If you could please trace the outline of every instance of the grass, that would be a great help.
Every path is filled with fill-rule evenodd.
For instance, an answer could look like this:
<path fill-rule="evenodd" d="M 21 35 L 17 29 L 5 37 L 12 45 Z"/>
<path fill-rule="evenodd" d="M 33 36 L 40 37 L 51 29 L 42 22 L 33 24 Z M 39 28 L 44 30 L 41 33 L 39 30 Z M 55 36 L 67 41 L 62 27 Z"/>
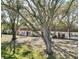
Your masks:
<path fill-rule="evenodd" d="M 16 52 L 13 56 L 13 52 L 11 51 L 10 50 L 10 43 L 7 41 L 11 40 L 11 35 L 6 36 L 8 35 L 3 35 L 1 40 L 2 44 L 1 42 L 1 47 L 2 51 L 1 52 L 1 56 L 5 59 L 47 59 L 48 56 L 43 53 L 45 48 L 44 43 L 40 41 L 42 40 L 38 37 L 33 38 L 35 37 L 31 38 L 33 37 L 19 37 L 19 35 L 17 40 L 19 41 L 23 41 L 23 39 L 25 43 L 21 42 L 23 43 L 17 43 L 16 48 Z M 67 51 L 67 52 L 75 57 L 77 57 L 77 46 L 78 42 L 73 40 L 61 40 L 57 39 L 55 40 L 56 39 L 53 40 L 55 44 L 59 46 L 61 48 Z M 63 56 L 62 54 L 62 52 L 60 52 L 58 47 L 54 47 L 57 48 L 52 50 L 54 50 L 56 54 L 53 56 L 57 58 L 52 58 L 55 59 L 66 59 L 62 57 Z M 35 39 L 40 39 L 38 40 L 33 40 Z M 75 58 L 71 58 L 69 59 L 73 59 Z M 59 55 L 62 55 L 62 56 L 61 56 Z M 50 59 L 52 59 L 51 57 Z"/>
<path fill-rule="evenodd" d="M 30 47 L 23 44 L 18 45 L 20 44 L 18 44 L 16 47 L 16 51 L 14 55 L 12 51 L 10 51 L 9 44 L 10 43 L 5 43 L 7 42 L 3 43 L 2 44 L 2 49 L 1 47 L 2 51 L 1 52 L 3 58 L 4 56 L 4 59 L 46 59 L 48 58 L 44 55 L 39 52 L 41 51 L 30 49 L 32 48 L 28 48 Z"/>

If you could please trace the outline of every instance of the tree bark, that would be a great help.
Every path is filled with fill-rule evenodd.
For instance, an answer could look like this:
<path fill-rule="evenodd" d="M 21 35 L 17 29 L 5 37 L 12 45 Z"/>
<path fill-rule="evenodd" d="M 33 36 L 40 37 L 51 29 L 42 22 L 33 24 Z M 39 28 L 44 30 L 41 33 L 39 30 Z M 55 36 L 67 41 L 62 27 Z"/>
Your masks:
<path fill-rule="evenodd" d="M 13 46 L 13 55 L 15 52 L 15 45 L 16 41 L 15 43 L 16 39 L 16 33 L 15 22 L 15 18 L 12 24 L 12 41 L 11 42 Z"/>
<path fill-rule="evenodd" d="M 44 28 L 42 34 L 43 32 L 43 39 L 45 43 L 46 47 L 46 52 L 48 55 L 48 56 L 53 54 L 51 44 L 50 31 L 49 32 L 48 28 Z"/>
<path fill-rule="evenodd" d="M 68 27 L 68 34 L 69 38 L 67 39 L 71 39 L 71 36 L 70 27 Z"/>
<path fill-rule="evenodd" d="M 15 43 L 16 39 L 16 32 L 17 31 L 13 30 L 13 35 L 12 39 L 13 45 L 13 55 L 15 52 L 15 47 L 16 41 Z"/>

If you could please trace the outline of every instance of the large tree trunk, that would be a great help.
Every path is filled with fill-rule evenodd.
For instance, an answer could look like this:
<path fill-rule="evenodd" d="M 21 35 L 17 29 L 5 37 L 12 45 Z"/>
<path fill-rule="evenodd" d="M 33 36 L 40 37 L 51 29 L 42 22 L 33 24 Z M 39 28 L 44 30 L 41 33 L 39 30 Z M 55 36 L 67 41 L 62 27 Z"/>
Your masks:
<path fill-rule="evenodd" d="M 52 49 L 51 43 L 50 32 L 48 28 L 44 28 L 42 34 L 43 32 L 43 39 L 45 43 L 46 47 L 46 52 L 48 55 L 48 59 L 52 59 L 53 54 Z"/>

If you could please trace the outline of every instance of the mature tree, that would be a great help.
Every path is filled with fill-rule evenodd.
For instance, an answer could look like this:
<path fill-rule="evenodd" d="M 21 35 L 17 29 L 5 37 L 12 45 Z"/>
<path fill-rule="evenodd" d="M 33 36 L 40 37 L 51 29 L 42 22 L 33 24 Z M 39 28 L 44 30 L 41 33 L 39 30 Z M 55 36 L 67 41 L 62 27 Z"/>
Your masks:
<path fill-rule="evenodd" d="M 69 40 L 71 36 L 70 34 L 71 28 L 72 30 L 72 25 L 76 22 L 78 18 L 77 17 L 78 13 L 76 12 L 78 11 L 77 8 L 77 4 L 76 3 L 78 2 L 74 2 L 73 7 L 72 7 L 70 11 L 69 9 L 69 13 L 67 15 L 67 23 L 69 35 Z"/>
<path fill-rule="evenodd" d="M 73 15 L 70 14 L 70 15 L 69 14 L 67 15 L 67 22 L 66 23 L 67 23 L 68 34 L 69 33 L 69 39 L 71 39 L 71 34 L 70 33 L 71 32 L 72 26 L 76 20 L 77 21 L 77 18 L 76 18 L 77 17 L 77 14 L 73 16 Z M 72 15 L 70 16 L 70 15 Z M 72 18 L 71 17 L 72 16 Z M 71 20 L 72 19 L 72 20 Z"/>
<path fill-rule="evenodd" d="M 8 22 L 8 26 L 7 27 L 9 26 L 10 28 L 9 30 L 11 30 L 12 31 L 12 39 L 10 43 L 10 48 L 12 50 L 12 46 L 13 46 L 13 55 L 15 52 L 16 31 L 18 26 L 17 25 L 18 25 L 18 17 L 20 16 L 17 13 L 3 6 L 4 7 L 3 10 L 6 12 L 6 18 L 4 17 L 3 18 L 6 22 Z M 7 2 L 11 7 L 15 7 L 15 5 L 16 5 L 14 1 L 9 1 L 9 0 Z M 3 19 L 2 22 L 4 22 L 6 25 L 7 23 L 4 22 Z M 15 4 L 15 5 L 14 4 Z M 17 10 L 18 11 L 18 10 Z M 5 18 L 5 19 L 4 18 Z M 7 20 L 6 19 L 7 19 Z M 16 22 L 17 22 L 17 23 Z M 3 24 L 2 25 L 3 25 Z"/>
<path fill-rule="evenodd" d="M 74 25 L 77 24 L 78 19 L 77 21 L 78 17 L 77 19 L 78 15 L 77 11 L 78 13 L 77 5 L 77 1 L 74 1 L 70 9 L 67 14 L 67 16 L 63 17 L 65 18 L 61 20 L 61 18 L 57 18 L 60 19 L 59 21 L 64 24 L 67 30 L 65 31 L 68 31 L 69 35 L 69 40 L 71 36 L 70 33 L 72 31 L 73 23 Z M 68 1 L 68 3 L 69 3 L 69 2 Z M 75 26 L 74 27 L 75 29 Z"/>
<path fill-rule="evenodd" d="M 15 4 L 17 4 L 19 6 L 18 9 L 15 7 L 15 8 L 10 5 L 6 2 L 2 1 L 2 5 L 3 5 L 8 8 L 20 15 L 26 23 L 26 24 L 28 27 L 29 28 L 34 31 L 35 30 L 36 30 L 36 27 L 34 26 L 36 22 L 38 24 L 41 29 L 42 35 L 38 32 L 36 31 L 36 33 L 40 35 L 43 39 L 44 42 L 46 46 L 46 51 L 48 55 L 48 59 L 50 59 L 51 55 L 53 55 L 53 53 L 51 45 L 50 30 L 51 32 L 51 25 L 54 19 L 61 14 L 62 16 L 62 18 L 64 18 L 68 12 L 68 11 L 70 8 L 74 0 L 70 0 L 68 5 L 65 9 L 61 8 L 66 5 L 66 2 L 63 0 L 26 0 L 22 1 L 20 0 L 16 0 L 19 2 Z M 30 18 L 34 21 L 36 21 L 32 23 L 29 19 Z M 19 8 L 20 10 L 19 12 L 18 10 Z M 15 0 L 11 0 L 14 1 L 15 2 Z M 24 10 L 24 14 L 23 12 Z M 62 11 L 62 15 L 61 13 Z"/>

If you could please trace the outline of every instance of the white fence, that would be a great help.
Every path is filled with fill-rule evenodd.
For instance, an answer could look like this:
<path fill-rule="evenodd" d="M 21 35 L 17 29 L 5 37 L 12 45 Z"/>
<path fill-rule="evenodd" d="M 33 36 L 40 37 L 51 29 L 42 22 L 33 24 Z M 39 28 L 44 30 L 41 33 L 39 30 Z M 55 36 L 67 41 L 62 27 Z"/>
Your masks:
<path fill-rule="evenodd" d="M 19 35 L 28 36 L 30 36 L 34 33 L 31 31 L 19 31 Z M 71 34 L 71 39 L 78 39 L 78 32 L 71 32 L 71 33 L 70 36 Z M 66 35 L 65 36 L 65 38 L 69 38 L 69 35 L 68 34 L 70 33 L 66 32 L 56 32 L 57 37 L 58 35 L 58 33 Z M 52 34 L 54 34 L 54 31 L 51 31 Z M 39 32 L 41 33 L 40 30 Z M 35 33 L 35 35 L 36 35 L 36 34 Z"/>

